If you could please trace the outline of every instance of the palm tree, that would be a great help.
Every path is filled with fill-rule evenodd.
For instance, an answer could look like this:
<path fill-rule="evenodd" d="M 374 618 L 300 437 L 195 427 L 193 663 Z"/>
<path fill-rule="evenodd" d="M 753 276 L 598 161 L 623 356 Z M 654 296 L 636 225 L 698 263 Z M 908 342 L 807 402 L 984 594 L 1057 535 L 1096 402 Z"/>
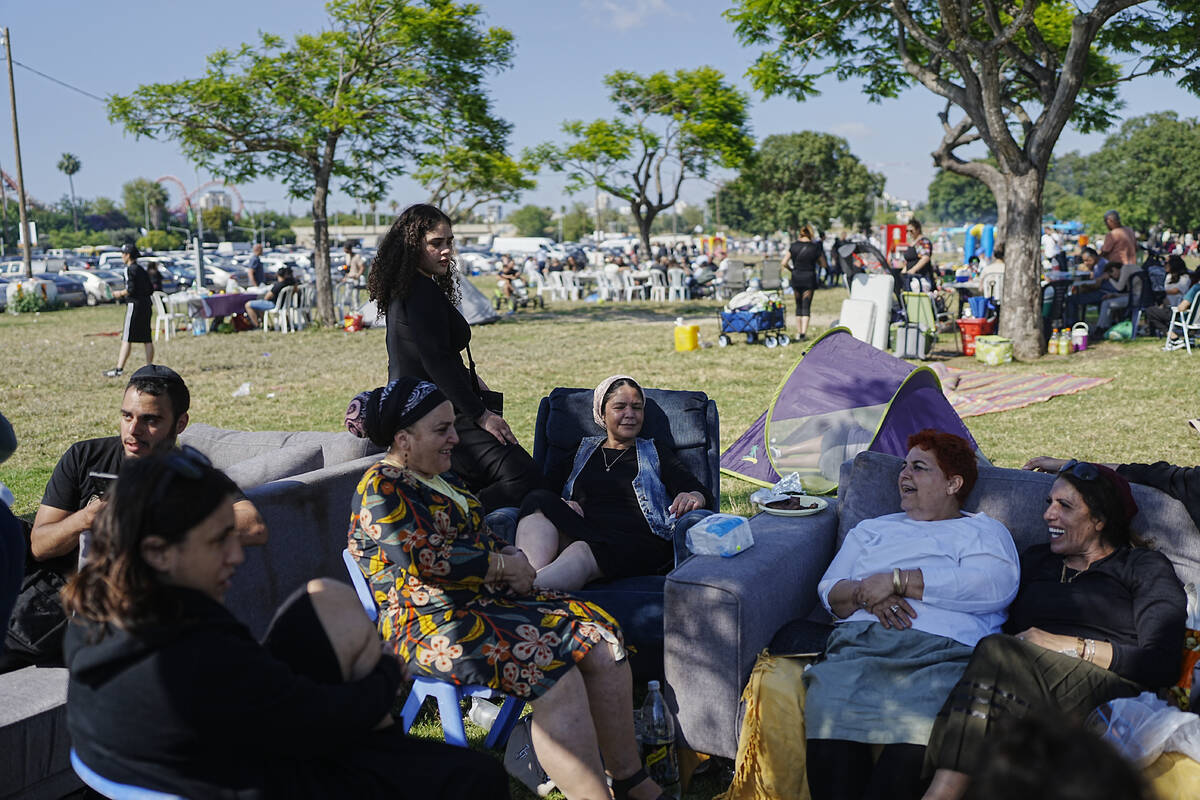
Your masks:
<path fill-rule="evenodd" d="M 71 197 L 71 204 L 74 230 L 78 232 L 77 207 L 73 184 L 73 175 L 77 173 L 81 168 L 81 163 L 77 156 L 70 153 L 64 153 L 57 164 L 57 169 L 67 175 L 69 181 Z"/>

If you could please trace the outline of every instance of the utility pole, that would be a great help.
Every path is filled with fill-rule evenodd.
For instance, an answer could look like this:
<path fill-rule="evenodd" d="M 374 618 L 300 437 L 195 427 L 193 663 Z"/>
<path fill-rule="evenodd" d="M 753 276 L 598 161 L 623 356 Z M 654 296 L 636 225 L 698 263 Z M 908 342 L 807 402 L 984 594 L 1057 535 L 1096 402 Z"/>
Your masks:
<path fill-rule="evenodd" d="M 26 279 L 32 279 L 31 247 L 32 243 L 26 204 L 20 146 L 11 51 L 11 39 L 9 30 L 6 26 L 0 32 L 6 52 L 6 57 L 16 163 L 18 199 L 21 230 L 22 250 Z"/>

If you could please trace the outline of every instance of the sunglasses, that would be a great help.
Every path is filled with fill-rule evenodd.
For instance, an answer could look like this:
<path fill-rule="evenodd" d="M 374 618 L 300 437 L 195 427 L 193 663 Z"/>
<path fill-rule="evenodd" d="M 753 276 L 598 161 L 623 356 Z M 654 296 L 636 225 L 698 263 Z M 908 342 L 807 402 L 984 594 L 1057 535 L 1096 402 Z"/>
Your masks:
<path fill-rule="evenodd" d="M 151 496 L 150 503 L 160 501 L 176 476 L 189 480 L 197 480 L 203 477 L 206 471 L 212 468 L 212 464 L 208 457 L 195 448 L 189 445 L 185 445 L 168 451 L 162 458 L 162 464 L 166 468 L 160 476 Z"/>
<path fill-rule="evenodd" d="M 1058 471 L 1060 475 L 1065 473 L 1073 475 L 1078 478 L 1085 481 L 1092 481 L 1097 480 L 1100 476 L 1099 469 L 1093 463 L 1071 459 L 1062 466 Z"/>

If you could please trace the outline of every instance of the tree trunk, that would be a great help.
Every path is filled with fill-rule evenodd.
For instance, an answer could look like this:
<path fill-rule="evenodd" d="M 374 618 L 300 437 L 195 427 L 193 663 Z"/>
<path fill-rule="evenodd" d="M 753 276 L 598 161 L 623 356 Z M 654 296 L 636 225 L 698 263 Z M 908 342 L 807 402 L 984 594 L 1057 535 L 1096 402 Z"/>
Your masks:
<path fill-rule="evenodd" d="M 330 265 L 329 232 L 326 212 L 329 176 L 325 173 L 316 175 L 315 188 L 312 201 L 312 214 L 314 229 L 314 249 L 313 266 L 315 271 L 316 289 L 317 316 L 323 324 L 331 326 L 338 324 L 334 313 Z"/>
<path fill-rule="evenodd" d="M 1003 291 L 1000 334 L 1012 340 L 1016 359 L 1035 360 L 1044 352 L 1044 342 L 1041 308 L 1042 303 L 1040 242 L 1042 199 L 1044 175 L 1034 168 L 1023 174 L 1006 176 L 1006 185 L 1005 277 Z"/>
<path fill-rule="evenodd" d="M 639 257 L 639 262 L 649 257 L 652 252 L 650 244 L 650 232 L 652 224 L 657 212 L 651 208 L 647 208 L 645 216 L 642 214 L 638 203 L 632 203 L 631 209 L 638 226 L 642 248 L 642 252 Z"/>
<path fill-rule="evenodd" d="M 78 232 L 77 205 L 73 184 L 73 176 L 68 175 L 71 196 L 73 223 L 74 232 Z"/>

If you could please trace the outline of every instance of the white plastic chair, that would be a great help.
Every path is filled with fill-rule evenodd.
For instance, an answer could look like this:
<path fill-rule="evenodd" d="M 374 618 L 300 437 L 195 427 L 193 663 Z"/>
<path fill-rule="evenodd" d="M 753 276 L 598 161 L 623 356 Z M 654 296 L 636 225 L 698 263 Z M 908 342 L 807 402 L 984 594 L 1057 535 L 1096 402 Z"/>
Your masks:
<path fill-rule="evenodd" d="M 621 291 L 621 287 L 614 281 L 614 277 L 606 271 L 597 272 L 596 278 L 597 282 L 597 291 L 601 300 L 615 300 L 620 299 Z"/>
<path fill-rule="evenodd" d="M 668 281 L 668 300 L 673 301 L 677 300 L 682 301 L 687 299 L 687 290 L 685 282 L 685 273 L 683 269 L 677 267 L 668 269 L 667 273 Z"/>
<path fill-rule="evenodd" d="M 1187 310 L 1181 312 L 1177 307 L 1173 309 L 1168 329 L 1168 338 L 1172 332 L 1177 331 L 1183 339 L 1185 347 L 1190 356 L 1192 350 L 1191 346 L 1193 336 L 1200 331 L 1200 322 L 1197 318 L 1198 309 L 1200 309 L 1200 298 L 1196 298 Z"/>
<path fill-rule="evenodd" d="M 153 339 L 158 341 L 160 328 L 164 335 L 165 341 L 169 342 L 177 320 L 187 320 L 187 314 L 167 310 L 166 295 L 162 292 L 154 292 L 151 297 L 153 310 L 155 314 Z"/>
<path fill-rule="evenodd" d="M 316 299 L 315 284 L 304 284 L 297 287 L 298 291 L 293 293 L 291 303 L 289 307 L 290 321 L 294 330 L 300 330 L 307 326 L 312 320 L 312 311 L 315 307 Z"/>
<path fill-rule="evenodd" d="M 287 286 L 280 290 L 279 296 L 274 299 L 275 307 L 263 312 L 262 325 L 264 330 L 271 330 L 273 321 L 276 331 L 283 333 L 288 333 L 293 329 L 291 325 L 291 308 L 295 287 Z"/>
<path fill-rule="evenodd" d="M 649 277 L 649 292 L 651 301 L 666 302 L 668 294 L 668 284 L 661 270 L 650 270 Z"/>
<path fill-rule="evenodd" d="M 545 279 L 540 273 L 535 270 L 530 270 L 525 273 L 527 283 L 535 287 L 537 296 L 540 297 L 548 293 L 554 298 L 552 287 L 548 285 Z"/>
<path fill-rule="evenodd" d="M 622 272 L 620 275 L 626 302 L 632 301 L 634 294 L 638 295 L 639 299 L 645 299 L 645 286 L 638 284 L 628 272 Z"/>

